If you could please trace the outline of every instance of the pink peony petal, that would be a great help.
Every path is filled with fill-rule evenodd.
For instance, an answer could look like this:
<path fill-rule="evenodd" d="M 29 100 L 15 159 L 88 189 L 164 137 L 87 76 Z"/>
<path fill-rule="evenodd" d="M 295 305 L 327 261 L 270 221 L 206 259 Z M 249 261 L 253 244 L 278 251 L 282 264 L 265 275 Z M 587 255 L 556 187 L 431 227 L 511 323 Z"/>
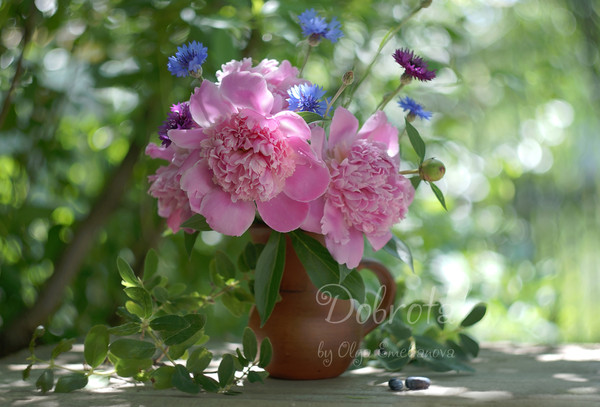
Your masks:
<path fill-rule="evenodd" d="M 222 79 L 220 88 L 223 95 L 240 109 L 245 108 L 250 108 L 264 115 L 266 115 L 270 113 L 274 101 L 272 93 L 268 90 L 266 81 L 261 75 L 249 72 L 235 72 L 226 76 Z"/>
<path fill-rule="evenodd" d="M 289 145 L 293 148 L 296 153 L 296 166 L 293 174 L 286 179 L 283 191 L 289 197 L 297 201 L 306 202 L 312 201 L 322 195 L 327 189 L 330 179 L 329 171 L 324 162 L 317 159 L 307 142 L 297 138 L 293 138 L 289 140 Z"/>
<path fill-rule="evenodd" d="M 202 127 L 208 127 L 217 120 L 221 116 L 237 112 L 232 104 L 222 96 L 221 92 L 215 84 L 205 79 L 199 88 L 196 88 L 190 99 L 190 112 L 195 122 Z"/>
<path fill-rule="evenodd" d="M 180 182 L 181 188 L 187 193 L 192 210 L 199 212 L 203 198 L 216 187 L 212 180 L 212 175 L 205 160 L 201 160 L 182 174 Z"/>
<path fill-rule="evenodd" d="M 258 201 L 256 203 L 258 211 L 262 219 L 268 226 L 277 231 L 284 233 L 297 229 L 305 220 L 308 214 L 309 208 L 309 203 L 296 201 L 281 193 L 269 201 L 264 202 Z"/>
<path fill-rule="evenodd" d="M 341 264 L 346 264 L 348 268 L 352 269 L 358 266 L 362 258 L 364 250 L 364 242 L 362 233 L 353 228 L 350 228 L 349 233 L 349 239 L 347 243 L 339 243 L 335 241 L 327 234 L 325 238 L 326 246 L 336 261 Z"/>
<path fill-rule="evenodd" d="M 367 239 L 371 245 L 375 252 L 376 251 L 377 251 L 384 247 L 387 243 L 392 237 L 392 233 L 388 231 L 388 232 L 381 235 L 366 235 Z"/>
<path fill-rule="evenodd" d="M 343 215 L 329 200 L 325 200 L 324 211 L 322 222 L 322 230 L 323 234 L 327 235 L 333 240 L 341 244 L 345 244 L 349 238 L 349 231 Z"/>
<path fill-rule="evenodd" d="M 358 119 L 351 113 L 343 107 L 338 107 L 335 111 L 330 128 L 329 143 L 329 148 L 336 148 L 342 151 L 346 151 L 352 143 L 357 137 L 357 132 L 359 124 Z"/>
<path fill-rule="evenodd" d="M 304 140 L 310 139 L 311 135 L 311 131 L 309 127 L 304 120 L 297 113 L 289 111 L 282 111 L 273 116 L 279 123 L 279 128 L 280 130 L 286 138 L 298 137 Z"/>
<path fill-rule="evenodd" d="M 321 197 L 309 203 L 309 211 L 307 217 L 302 225 L 300 226 L 303 230 L 315 233 L 322 234 L 322 229 L 321 222 L 323 217 L 324 209 L 324 199 Z"/>
<path fill-rule="evenodd" d="M 206 138 L 206 137 L 202 129 L 198 128 L 192 129 L 173 129 L 168 131 L 168 136 L 175 145 L 182 148 L 191 149 L 196 149 L 200 147 L 200 142 Z"/>
<path fill-rule="evenodd" d="M 162 159 L 168 161 L 172 160 L 175 153 L 173 149 L 169 147 L 159 146 L 155 144 L 149 143 L 145 150 L 145 154 L 149 156 L 154 159 Z"/>
<path fill-rule="evenodd" d="M 358 133 L 359 138 L 362 138 L 377 142 L 380 142 L 386 145 L 388 155 L 392 157 L 399 153 L 398 132 L 397 128 L 393 126 L 388 122 L 387 117 L 383 111 L 377 111 L 367 120 Z"/>
<path fill-rule="evenodd" d="M 253 223 L 255 215 L 255 208 L 254 203 L 247 201 L 240 201 L 232 202 L 231 195 L 225 192 L 220 189 L 216 188 L 204 197 L 199 212 L 206 218 L 207 222 L 212 229 L 223 234 L 231 236 L 241 236 L 250 226 Z"/>
<path fill-rule="evenodd" d="M 326 140 L 325 130 L 321 126 L 316 126 L 311 129 L 311 146 L 315 152 L 316 156 L 320 159 L 323 159 L 323 152 L 325 148 Z"/>

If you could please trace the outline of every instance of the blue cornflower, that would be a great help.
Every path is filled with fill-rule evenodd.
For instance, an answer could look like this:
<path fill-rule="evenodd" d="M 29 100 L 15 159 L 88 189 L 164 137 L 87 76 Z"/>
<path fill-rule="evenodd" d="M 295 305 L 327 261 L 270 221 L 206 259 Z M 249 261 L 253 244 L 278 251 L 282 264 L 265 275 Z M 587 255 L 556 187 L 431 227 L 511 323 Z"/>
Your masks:
<path fill-rule="evenodd" d="M 408 115 L 413 117 L 413 118 L 417 117 L 428 120 L 432 117 L 432 112 L 427 111 L 423 110 L 422 106 L 414 100 L 407 96 L 407 97 L 399 100 L 398 105 L 405 111 L 409 111 Z"/>
<path fill-rule="evenodd" d="M 189 129 L 198 127 L 191 116 L 188 102 L 184 102 L 172 105 L 172 106 L 166 120 L 165 120 L 158 130 L 159 138 L 162 142 L 163 146 L 167 147 L 172 143 L 168 135 L 168 131 L 174 129 Z"/>
<path fill-rule="evenodd" d="M 287 100 L 289 104 L 288 109 L 292 111 L 300 111 L 313 112 L 323 116 L 327 108 L 327 100 L 320 100 L 326 93 L 324 89 L 316 85 L 299 84 L 301 85 L 296 85 L 290 88 L 287 92 L 290 97 Z"/>
<path fill-rule="evenodd" d="M 168 69 L 171 73 L 173 75 L 180 77 L 184 77 L 190 75 L 196 77 L 200 77 L 202 74 L 202 70 L 201 66 L 207 58 L 207 48 L 201 43 L 194 41 L 186 45 L 178 47 L 178 52 L 173 56 L 169 57 L 168 62 Z"/>
<path fill-rule="evenodd" d="M 344 35 L 340 29 L 341 25 L 334 16 L 329 24 L 326 22 L 325 18 L 319 16 L 314 9 L 308 9 L 298 16 L 303 35 L 310 38 L 317 43 L 321 38 L 325 38 L 334 43 Z"/>

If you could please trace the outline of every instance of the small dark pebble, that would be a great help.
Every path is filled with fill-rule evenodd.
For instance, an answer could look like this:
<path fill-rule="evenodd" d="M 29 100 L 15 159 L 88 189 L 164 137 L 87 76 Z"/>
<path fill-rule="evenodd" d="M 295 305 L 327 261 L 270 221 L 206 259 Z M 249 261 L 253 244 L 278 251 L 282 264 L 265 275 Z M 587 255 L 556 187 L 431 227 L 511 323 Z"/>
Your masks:
<path fill-rule="evenodd" d="M 405 381 L 405 383 L 406 387 L 410 390 L 421 390 L 428 389 L 431 383 L 430 379 L 426 377 L 408 377 Z"/>
<path fill-rule="evenodd" d="M 400 391 L 404 388 L 402 380 L 397 378 L 393 378 L 389 380 L 388 384 L 391 390 L 396 391 Z"/>

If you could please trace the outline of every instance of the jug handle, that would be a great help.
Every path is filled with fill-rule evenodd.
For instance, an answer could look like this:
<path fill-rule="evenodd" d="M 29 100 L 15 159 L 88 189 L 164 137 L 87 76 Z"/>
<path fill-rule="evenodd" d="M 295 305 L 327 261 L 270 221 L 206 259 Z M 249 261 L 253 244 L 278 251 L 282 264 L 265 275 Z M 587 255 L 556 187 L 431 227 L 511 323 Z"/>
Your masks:
<path fill-rule="evenodd" d="M 376 260 L 370 259 L 363 259 L 357 268 L 357 270 L 367 269 L 373 272 L 376 276 L 381 286 L 383 296 L 377 308 L 364 324 L 364 331 L 363 335 L 366 335 L 386 320 L 394 304 L 396 293 L 396 284 L 394 278 L 386 266 Z"/>

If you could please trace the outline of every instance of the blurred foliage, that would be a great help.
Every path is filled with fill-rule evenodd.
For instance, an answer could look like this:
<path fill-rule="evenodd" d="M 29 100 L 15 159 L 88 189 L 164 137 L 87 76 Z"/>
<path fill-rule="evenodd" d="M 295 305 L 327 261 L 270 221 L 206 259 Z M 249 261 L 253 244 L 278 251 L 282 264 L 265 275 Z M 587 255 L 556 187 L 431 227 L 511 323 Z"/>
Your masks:
<path fill-rule="evenodd" d="M 599 309 L 600 261 L 597 248 L 600 237 L 598 162 L 600 117 L 600 1 L 553 0 L 433 0 L 433 5 L 413 18 L 385 48 L 371 79 L 356 92 L 349 108 L 363 120 L 371 114 L 385 92 L 397 87 L 400 71 L 389 55 L 398 47 L 410 47 L 438 69 L 438 78 L 429 84 L 411 84 L 405 92 L 435 113 L 431 122 L 414 123 L 428 143 L 428 154 L 446 163 L 446 177 L 440 182 L 450 213 L 443 212 L 429 188 L 420 188 L 408 218 L 396 230 L 413 250 L 416 274 L 383 252 L 375 255 L 390 265 L 406 293 L 405 302 L 432 297 L 444 304 L 447 316 L 457 322 L 480 300 L 488 304 L 488 316 L 473 330 L 478 339 L 544 342 L 600 340 L 600 322 L 593 311 Z M 31 308 L 65 248 L 78 236 L 78 226 L 88 216 L 131 147 L 158 141 L 156 131 L 172 104 L 188 98 L 191 83 L 169 75 L 166 60 L 185 41 L 198 40 L 210 49 L 203 69 L 208 80 L 224 62 L 243 57 L 286 59 L 299 66 L 305 53 L 295 16 L 310 7 L 341 20 L 345 37 L 336 44 L 322 43 L 312 54 L 303 76 L 334 93 L 345 71 L 354 68 L 358 75 L 369 62 L 385 32 L 411 10 L 418 1 L 366 0 L 329 2 L 133 0 L 0 0 L 0 88 L 4 105 L 0 127 L 0 333 Z M 147 249 L 156 246 L 171 283 L 181 282 L 200 292 L 208 290 L 208 261 L 218 248 L 236 257 L 245 243 L 203 231 L 188 260 L 183 235 L 163 236 L 164 224 L 156 214 L 156 204 L 147 194 L 147 178 L 160 165 L 142 155 L 127 179 L 127 191 L 100 227 L 89 252 L 49 323 L 45 339 L 84 334 L 95 324 L 115 322 L 117 306 L 125 302 L 115 261 L 121 255 L 138 271 Z M 232 317 L 221 307 L 208 317 L 207 333 L 227 340 L 240 338 L 246 321 Z M 393 102 L 385 109 L 391 121 L 403 128 L 404 116 Z M 409 156 L 403 167 L 414 168 L 417 158 Z"/>

